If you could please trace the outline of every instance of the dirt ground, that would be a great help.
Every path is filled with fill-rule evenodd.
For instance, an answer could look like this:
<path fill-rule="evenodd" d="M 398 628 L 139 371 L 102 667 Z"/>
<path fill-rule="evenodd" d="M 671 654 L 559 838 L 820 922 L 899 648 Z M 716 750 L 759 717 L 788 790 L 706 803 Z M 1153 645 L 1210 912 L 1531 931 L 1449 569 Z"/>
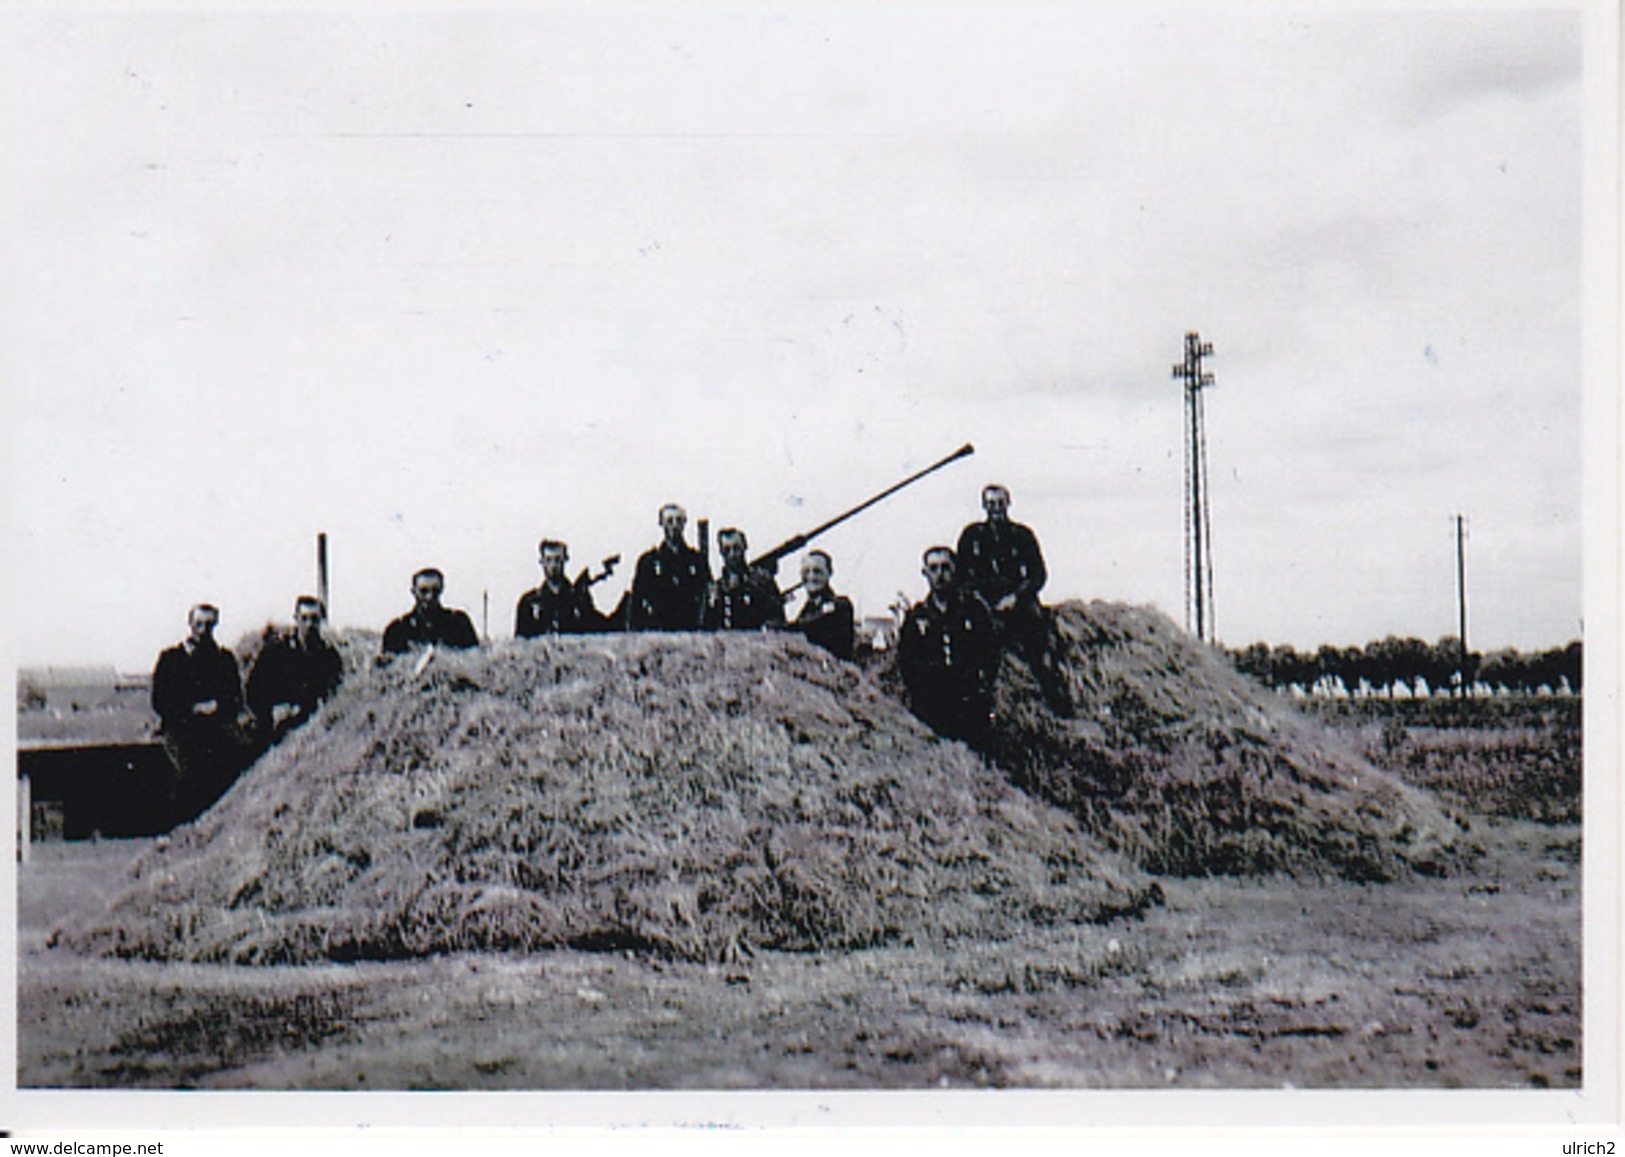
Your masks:
<path fill-rule="evenodd" d="M 734 965 L 675 964 L 620 954 L 567 951 L 280 968 L 155 964 L 91 958 L 44 947 L 49 928 L 68 911 L 104 901 L 145 841 L 41 844 L 19 872 L 18 1087 L 82 1087 L 343 1090 L 517 1089 L 536 1090 L 1071 1088 L 1578 1088 L 1582 1074 L 1580 825 L 1477 820 L 1473 829 L 1487 852 L 1471 875 L 1383 884 L 1163 879 L 1164 905 L 1109 925 L 1039 929 L 1016 940 L 928 944 L 828 955 L 764 953 Z"/>

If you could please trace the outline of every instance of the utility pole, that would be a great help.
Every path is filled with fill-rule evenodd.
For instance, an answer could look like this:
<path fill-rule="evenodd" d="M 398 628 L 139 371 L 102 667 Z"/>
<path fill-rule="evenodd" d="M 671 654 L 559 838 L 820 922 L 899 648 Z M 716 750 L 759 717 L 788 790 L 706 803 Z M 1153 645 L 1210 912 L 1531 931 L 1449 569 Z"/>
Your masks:
<path fill-rule="evenodd" d="M 1458 697 L 1465 697 L 1468 690 L 1468 680 L 1469 654 L 1467 638 L 1467 608 L 1466 603 L 1464 553 L 1465 527 L 1464 517 L 1458 513 L 1455 518 L 1456 526 L 1457 579 L 1459 620 L 1459 653 L 1458 666 L 1459 672 Z"/>
<path fill-rule="evenodd" d="M 1214 640 L 1213 589 L 1205 419 L 1202 391 L 1214 383 L 1213 375 L 1203 371 L 1203 359 L 1214 354 L 1212 343 L 1202 343 L 1196 331 L 1185 334 L 1184 360 L 1173 365 L 1173 377 L 1184 384 L 1186 416 L 1184 467 L 1185 471 L 1185 624 L 1201 641 L 1210 643 Z"/>

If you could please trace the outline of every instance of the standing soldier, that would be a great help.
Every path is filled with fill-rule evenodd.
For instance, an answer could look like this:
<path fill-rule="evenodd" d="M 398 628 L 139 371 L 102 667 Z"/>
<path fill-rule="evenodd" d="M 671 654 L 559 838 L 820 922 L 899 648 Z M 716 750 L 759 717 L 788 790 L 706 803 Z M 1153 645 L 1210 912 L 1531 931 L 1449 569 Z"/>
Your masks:
<path fill-rule="evenodd" d="M 999 654 L 992 618 L 978 595 L 957 582 L 954 552 L 943 545 L 925 551 L 923 572 L 931 588 L 926 598 L 907 611 L 898 639 L 898 661 L 913 712 L 941 735 L 977 744 L 985 737 L 992 709 L 992 692 Z"/>
<path fill-rule="evenodd" d="M 638 559 L 628 600 L 627 630 L 697 630 L 711 577 L 708 561 L 701 552 L 687 545 L 683 538 L 687 517 L 683 507 L 668 503 L 658 512 L 664 540 Z"/>
<path fill-rule="evenodd" d="M 269 630 L 247 680 L 247 703 L 256 723 L 257 738 L 265 747 L 279 742 L 289 731 L 305 722 L 320 703 L 336 690 L 343 676 L 343 661 L 338 651 L 322 634 L 323 611 L 319 599 L 305 594 L 296 600 L 294 630 Z"/>
<path fill-rule="evenodd" d="M 1038 597 L 1047 579 L 1047 572 L 1037 538 L 1029 527 L 1009 520 L 1010 493 L 1005 486 L 994 483 L 984 487 L 981 498 L 986 520 L 965 526 L 959 539 L 957 554 L 961 582 L 980 597 L 992 613 L 1002 647 L 1015 651 L 1033 672 L 1052 707 L 1063 711 L 1071 708 L 1058 671 L 1049 618 Z"/>
<path fill-rule="evenodd" d="M 801 568 L 802 583 L 806 599 L 790 628 L 802 633 L 811 641 L 843 659 L 852 660 L 855 648 L 855 618 L 853 605 L 848 598 L 836 594 L 830 586 L 833 564 L 828 552 L 813 549 L 804 557 Z"/>
<path fill-rule="evenodd" d="M 516 609 L 515 637 L 530 638 L 545 634 L 596 632 L 603 629 L 604 621 L 594 605 L 590 590 L 591 579 L 585 571 L 577 581 L 572 583 L 565 577 L 569 557 L 567 544 L 556 540 L 543 540 L 539 545 L 539 559 L 544 578 L 543 584 L 521 596 Z"/>
<path fill-rule="evenodd" d="M 722 573 L 707 589 L 701 625 L 706 630 L 750 630 L 784 625 L 783 598 L 772 575 L 763 568 L 750 566 L 747 561 L 747 542 L 745 533 L 733 527 L 718 531 L 718 549 L 722 559 Z"/>
<path fill-rule="evenodd" d="M 235 655 L 217 645 L 213 634 L 219 619 L 219 609 L 208 603 L 192 607 L 188 617 L 189 635 L 182 643 L 164 650 L 158 658 L 151 681 L 151 703 L 160 720 L 161 741 L 176 771 L 170 798 L 174 823 L 189 821 L 217 801 L 248 762 L 249 748 L 239 718 L 243 708 L 241 678 Z"/>
<path fill-rule="evenodd" d="M 464 611 L 443 606 L 440 600 L 445 584 L 443 573 L 438 568 L 424 568 L 415 573 L 412 578 L 413 610 L 389 623 L 383 635 L 382 650 L 385 655 L 405 653 L 414 646 L 437 645 L 463 649 L 477 647 L 479 639 L 472 622 Z"/>

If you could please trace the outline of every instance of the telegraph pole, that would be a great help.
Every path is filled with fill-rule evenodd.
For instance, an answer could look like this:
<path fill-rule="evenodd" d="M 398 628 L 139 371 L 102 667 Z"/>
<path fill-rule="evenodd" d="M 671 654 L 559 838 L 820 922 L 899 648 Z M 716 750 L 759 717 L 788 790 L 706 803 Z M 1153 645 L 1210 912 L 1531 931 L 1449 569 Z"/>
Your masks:
<path fill-rule="evenodd" d="M 1465 519 L 1459 512 L 1455 517 L 1456 528 L 1457 580 L 1459 620 L 1459 655 L 1458 659 L 1459 677 L 1458 697 L 1465 697 L 1468 690 L 1468 670 L 1467 613 L 1465 587 L 1464 547 L 1465 533 Z"/>
<path fill-rule="evenodd" d="M 1186 413 L 1185 448 L 1185 626 L 1204 642 L 1212 642 L 1214 637 L 1211 546 L 1205 418 L 1202 391 L 1213 384 L 1213 375 L 1203 371 L 1203 359 L 1213 355 L 1213 344 L 1202 342 L 1195 331 L 1185 334 L 1184 360 L 1173 365 L 1173 378 L 1183 382 Z"/>

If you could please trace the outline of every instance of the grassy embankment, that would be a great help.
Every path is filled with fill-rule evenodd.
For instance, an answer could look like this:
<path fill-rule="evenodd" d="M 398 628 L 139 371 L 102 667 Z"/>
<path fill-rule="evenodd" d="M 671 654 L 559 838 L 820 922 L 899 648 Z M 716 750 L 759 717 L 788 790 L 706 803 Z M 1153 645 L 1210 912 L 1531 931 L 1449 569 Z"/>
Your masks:
<path fill-rule="evenodd" d="M 1352 737 L 1366 758 L 1410 783 L 1428 789 L 1452 806 L 1491 817 L 1562 824 L 1581 820 L 1583 776 L 1581 697 L 1518 696 L 1468 699 L 1398 699 L 1372 698 L 1305 701 L 1303 708 L 1329 726 Z"/>

